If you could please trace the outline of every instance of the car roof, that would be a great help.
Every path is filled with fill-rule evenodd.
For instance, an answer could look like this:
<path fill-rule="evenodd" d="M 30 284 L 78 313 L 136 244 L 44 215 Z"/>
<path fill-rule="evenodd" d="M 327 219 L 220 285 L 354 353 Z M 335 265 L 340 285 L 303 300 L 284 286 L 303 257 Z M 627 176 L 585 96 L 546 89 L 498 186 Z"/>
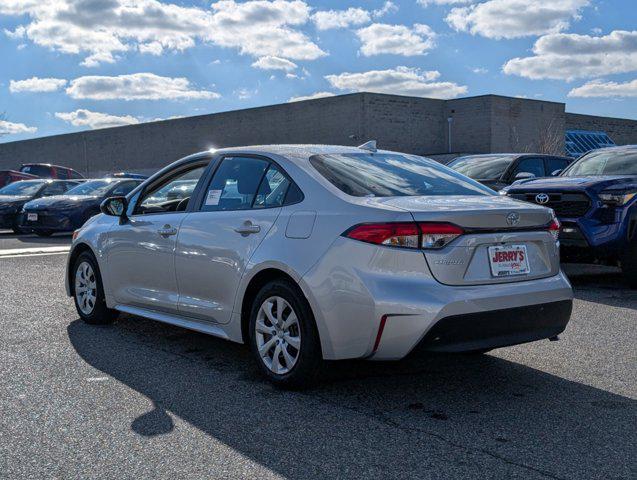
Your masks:
<path fill-rule="evenodd" d="M 553 154 L 529 153 L 489 153 L 487 154 L 479 154 L 463 155 L 455 158 L 451 161 L 461 158 L 478 158 L 501 157 L 522 158 L 525 157 L 541 157 L 562 158 L 566 159 L 570 158 L 563 155 Z"/>
<path fill-rule="evenodd" d="M 592 152 L 603 151 L 630 151 L 637 150 L 637 145 L 632 144 L 630 145 L 626 145 L 607 147 L 596 149 L 591 150 L 585 154 L 583 155 L 585 155 Z"/>
<path fill-rule="evenodd" d="M 70 167 L 63 166 L 47 163 L 25 163 L 21 165 L 21 167 L 28 166 L 42 166 L 59 168 L 63 169 L 74 170 Z"/>
<path fill-rule="evenodd" d="M 213 153 L 225 155 L 230 154 L 235 154 L 276 155 L 284 157 L 302 166 L 306 166 L 308 158 L 317 155 L 342 154 L 370 154 L 371 150 L 353 146 L 314 144 L 275 144 L 273 145 L 254 145 L 250 146 L 234 147 L 212 150 Z M 373 153 L 379 153 L 405 155 L 407 153 L 378 149 Z"/>

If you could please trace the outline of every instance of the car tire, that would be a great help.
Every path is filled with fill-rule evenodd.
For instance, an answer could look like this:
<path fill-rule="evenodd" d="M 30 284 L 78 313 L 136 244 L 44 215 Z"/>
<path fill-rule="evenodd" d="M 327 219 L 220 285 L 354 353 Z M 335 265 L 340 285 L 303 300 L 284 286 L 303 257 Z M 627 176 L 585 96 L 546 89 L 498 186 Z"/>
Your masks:
<path fill-rule="evenodd" d="M 637 241 L 633 240 L 622 255 L 620 264 L 623 276 L 626 281 L 631 288 L 637 289 Z"/>
<path fill-rule="evenodd" d="M 264 285 L 254 299 L 250 313 L 249 330 L 249 340 L 252 353 L 259 369 L 275 386 L 288 389 L 304 388 L 312 385 L 318 378 L 323 362 L 319 336 L 311 308 L 297 285 L 287 280 L 275 280 Z M 270 315 L 266 314 L 269 309 Z"/>
<path fill-rule="evenodd" d="M 96 260 L 92 253 L 88 252 L 84 252 L 79 255 L 74 264 L 71 279 L 73 283 L 73 296 L 77 312 L 82 320 L 88 324 L 99 325 L 110 324 L 116 319 L 118 312 L 108 308 L 106 304 L 102 281 L 98 265 Z"/>

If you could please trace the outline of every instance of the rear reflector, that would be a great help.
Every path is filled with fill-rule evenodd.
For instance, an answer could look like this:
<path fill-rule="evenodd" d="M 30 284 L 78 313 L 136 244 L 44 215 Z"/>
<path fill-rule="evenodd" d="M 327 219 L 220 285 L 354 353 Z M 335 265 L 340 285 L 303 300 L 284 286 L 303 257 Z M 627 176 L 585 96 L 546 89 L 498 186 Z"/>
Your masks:
<path fill-rule="evenodd" d="M 464 233 L 461 227 L 448 223 L 406 222 L 361 224 L 353 227 L 344 233 L 346 237 L 373 244 L 407 248 L 440 249 L 456 238 Z"/>

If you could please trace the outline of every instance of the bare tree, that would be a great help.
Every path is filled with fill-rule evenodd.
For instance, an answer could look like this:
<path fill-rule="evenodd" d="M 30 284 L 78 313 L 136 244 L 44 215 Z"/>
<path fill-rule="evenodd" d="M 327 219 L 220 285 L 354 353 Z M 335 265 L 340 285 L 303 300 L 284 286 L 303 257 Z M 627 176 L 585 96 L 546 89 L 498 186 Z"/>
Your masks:
<path fill-rule="evenodd" d="M 538 129 L 538 135 L 536 143 L 537 147 L 537 153 L 557 155 L 564 155 L 564 135 L 561 129 L 556 128 L 555 123 L 555 117 L 547 124 L 541 125 Z"/>

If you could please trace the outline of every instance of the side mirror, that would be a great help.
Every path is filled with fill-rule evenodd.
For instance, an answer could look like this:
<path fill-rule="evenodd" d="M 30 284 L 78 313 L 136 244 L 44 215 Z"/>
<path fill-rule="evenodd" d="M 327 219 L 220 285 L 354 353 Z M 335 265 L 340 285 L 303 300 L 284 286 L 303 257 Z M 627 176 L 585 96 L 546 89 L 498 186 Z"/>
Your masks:
<path fill-rule="evenodd" d="M 106 199 L 101 203 L 100 208 L 101 212 L 106 215 L 111 216 L 120 217 L 120 221 L 124 221 L 127 219 L 126 212 L 128 207 L 128 203 L 126 197 L 120 196 L 115 197 L 110 197 Z"/>
<path fill-rule="evenodd" d="M 562 169 L 558 169 L 554 171 L 551 174 L 551 176 L 557 176 L 561 174 L 563 170 Z"/>
<path fill-rule="evenodd" d="M 515 175 L 515 180 L 523 180 L 528 179 L 535 178 L 535 175 L 533 173 L 527 172 L 520 172 Z"/>

